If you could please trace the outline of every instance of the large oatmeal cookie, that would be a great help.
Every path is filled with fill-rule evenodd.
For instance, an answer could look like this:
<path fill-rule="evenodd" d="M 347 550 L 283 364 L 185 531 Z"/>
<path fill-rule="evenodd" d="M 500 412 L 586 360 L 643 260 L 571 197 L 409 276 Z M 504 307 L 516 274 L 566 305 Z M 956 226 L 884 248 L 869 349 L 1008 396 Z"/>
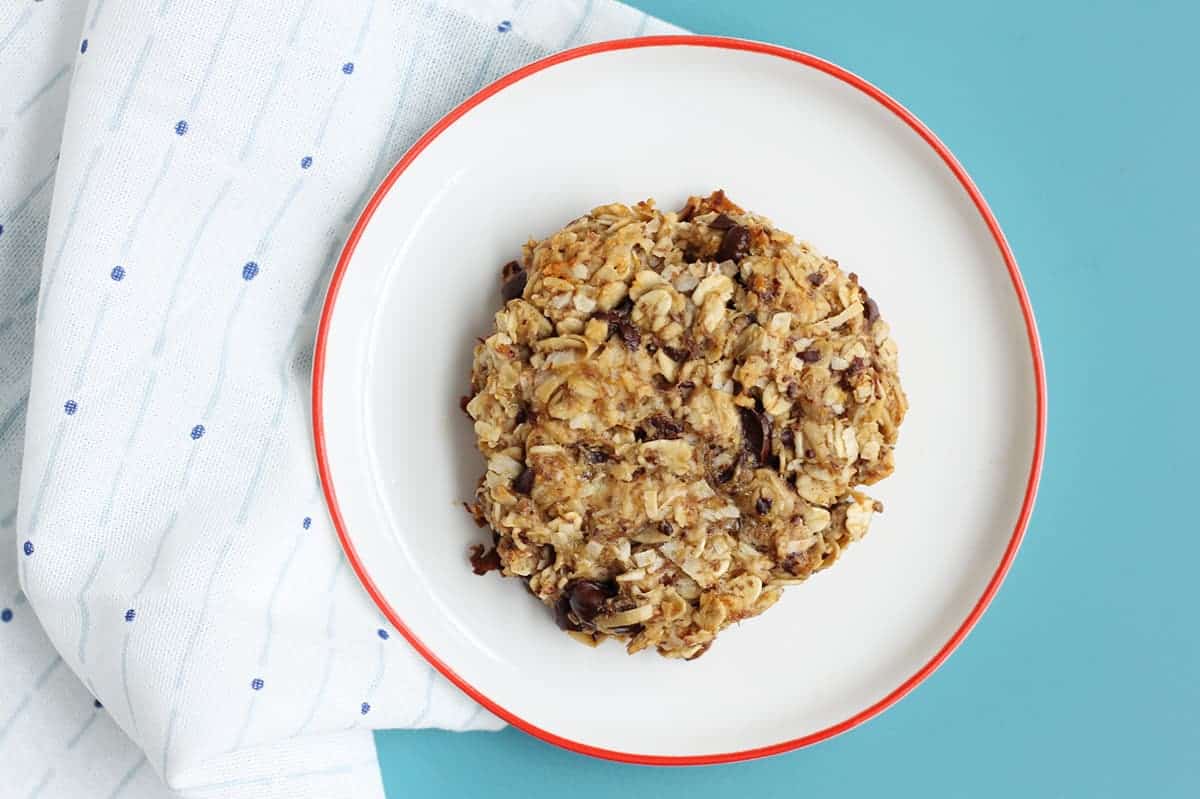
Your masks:
<path fill-rule="evenodd" d="M 504 307 L 495 315 L 496 330 L 475 348 L 470 397 L 463 400 L 488 466 L 469 509 L 494 532 L 495 550 L 473 552 L 477 572 L 499 567 L 506 576 L 521 577 L 571 634 L 592 644 L 610 635 L 626 641 L 630 653 L 653 645 L 663 656 L 693 658 L 705 652 L 721 628 L 767 610 L 784 588 L 832 564 L 847 544 L 862 537 L 880 505 L 854 487 L 876 482 L 893 471 L 893 448 L 907 403 L 897 375 L 897 349 L 875 303 L 854 276 L 760 216 L 746 212 L 718 191 L 704 199 L 693 197 L 679 213 L 662 213 L 650 202 L 601 206 L 542 241 L 526 244 L 523 260 L 504 267 Z"/>

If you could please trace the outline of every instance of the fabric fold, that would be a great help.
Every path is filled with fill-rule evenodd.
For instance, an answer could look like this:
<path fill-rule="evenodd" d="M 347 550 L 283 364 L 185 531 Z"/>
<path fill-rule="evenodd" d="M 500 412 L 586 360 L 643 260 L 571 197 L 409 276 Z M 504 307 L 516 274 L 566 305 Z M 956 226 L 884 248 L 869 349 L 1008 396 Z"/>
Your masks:
<path fill-rule="evenodd" d="M 336 253 L 369 192 L 409 145 L 447 110 L 496 77 L 555 50 L 595 40 L 674 30 L 633 9 L 608 1 L 304 0 L 283 6 L 234 0 L 27 4 L 0 12 L 0 71 L 5 77 L 0 177 L 0 368 L 6 378 L 0 397 L 0 467 L 11 485 L 1 488 L 0 657 L 9 678 L 0 689 L 0 773 L 15 774 L 19 792 L 66 796 L 83 781 L 90 796 L 163 796 L 170 790 L 184 796 L 382 796 L 371 731 L 380 728 L 497 729 L 501 724 L 438 676 L 381 617 L 345 563 L 326 515 L 311 455 L 308 396 L 316 316 Z"/>

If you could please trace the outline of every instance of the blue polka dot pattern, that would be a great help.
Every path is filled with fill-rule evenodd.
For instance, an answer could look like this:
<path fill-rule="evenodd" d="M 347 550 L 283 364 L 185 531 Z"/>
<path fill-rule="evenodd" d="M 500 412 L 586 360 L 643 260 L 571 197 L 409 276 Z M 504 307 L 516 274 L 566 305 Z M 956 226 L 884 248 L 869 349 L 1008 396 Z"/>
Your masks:
<path fill-rule="evenodd" d="M 259 266 L 255 261 L 250 261 L 243 266 L 242 275 L 243 279 L 247 281 L 253 280 L 258 274 L 260 270 Z"/>
<path fill-rule="evenodd" d="M 64 403 L 64 412 L 68 415 L 73 415 L 77 412 L 78 406 L 75 400 L 69 400 Z"/>
<path fill-rule="evenodd" d="M 302 158 L 300 164 L 302 169 L 306 169 L 310 168 L 313 162 L 313 158 L 310 156 L 306 156 Z"/>
<path fill-rule="evenodd" d="M 311 517 L 304 517 L 302 524 L 303 528 L 307 530 L 311 527 L 312 520 Z"/>
<path fill-rule="evenodd" d="M 82 40 L 80 47 L 80 53 L 83 54 L 87 52 L 88 46 L 88 41 L 86 38 Z"/>
<path fill-rule="evenodd" d="M 136 613 L 135 609 L 130 608 L 125 611 L 124 616 L 124 620 L 129 623 L 134 621 L 136 617 Z"/>
<path fill-rule="evenodd" d="M 197 440 L 201 438 L 205 433 L 205 427 L 201 424 L 197 424 L 190 430 L 190 435 L 193 440 Z"/>
<path fill-rule="evenodd" d="M 118 282 L 124 279 L 126 273 L 123 266 L 118 265 L 113 267 L 110 274 L 112 280 Z"/>
<path fill-rule="evenodd" d="M 26 540 L 23 545 L 23 551 L 26 556 L 31 556 L 34 551 L 34 547 L 31 541 Z"/>
<path fill-rule="evenodd" d="M 377 630 L 378 637 L 383 640 L 388 640 L 390 636 L 387 630 L 381 628 Z"/>
<path fill-rule="evenodd" d="M 365 716 L 368 714 L 371 708 L 370 704 L 367 702 L 362 702 L 360 709 L 361 714 Z"/>
<path fill-rule="evenodd" d="M 12 610 L 8 608 L 4 608 L 3 610 L 0 610 L 0 622 L 8 623 L 12 620 L 13 616 Z"/>
<path fill-rule="evenodd" d="M 94 699 L 93 704 L 95 708 L 99 709 L 103 708 L 103 704 L 98 699 Z"/>
<path fill-rule="evenodd" d="M 188 129 L 188 124 L 186 120 L 179 120 L 176 124 L 174 128 L 176 135 L 182 136 L 187 133 Z"/>
<path fill-rule="evenodd" d="M 259 678 L 254 678 L 251 683 L 251 688 L 256 691 L 261 690 L 264 686 L 264 681 Z"/>
<path fill-rule="evenodd" d="M 506 33 L 510 31 L 512 27 L 511 21 L 507 20 L 503 20 L 497 27 L 497 31 L 502 33 Z"/>
<path fill-rule="evenodd" d="M 342 67 L 342 72 L 348 75 L 352 74 L 355 68 L 354 62 L 346 62 Z"/>

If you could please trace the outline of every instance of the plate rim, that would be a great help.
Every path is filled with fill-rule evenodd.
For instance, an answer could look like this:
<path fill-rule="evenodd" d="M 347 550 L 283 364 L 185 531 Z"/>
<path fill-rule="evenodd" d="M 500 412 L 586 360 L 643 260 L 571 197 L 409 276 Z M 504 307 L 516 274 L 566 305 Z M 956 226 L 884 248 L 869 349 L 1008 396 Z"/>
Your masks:
<path fill-rule="evenodd" d="M 425 132 L 386 175 L 356 219 L 331 276 L 323 303 L 314 347 L 311 408 L 315 454 L 323 493 L 337 536 L 351 566 L 374 603 L 415 650 L 446 679 L 492 713 L 530 735 L 570 751 L 612 761 L 658 766 L 709 765 L 747 760 L 788 752 L 826 740 L 870 720 L 902 699 L 941 666 L 975 626 L 1002 585 L 1024 537 L 1036 499 L 1044 458 L 1047 410 L 1047 393 L 1043 353 L 1033 310 L 1017 262 L 997 220 L 977 186 L 946 145 L 906 107 L 863 78 L 827 60 L 799 50 L 753 40 L 707 35 L 660 35 L 609 40 L 576 47 L 547 56 L 503 76 L 463 101 Z M 641 48 L 688 46 L 752 52 L 782 58 L 817 70 L 848 84 L 884 106 L 922 138 L 949 168 L 982 217 L 1004 261 L 1023 316 L 1031 354 L 1036 392 L 1036 415 L 1034 448 L 1021 509 L 999 564 L 972 609 L 947 642 L 924 665 L 885 696 L 845 720 L 803 736 L 760 747 L 729 752 L 688 755 L 656 755 L 606 749 L 570 739 L 537 726 L 496 703 L 457 674 L 409 629 L 399 614 L 384 598 L 353 545 L 340 510 L 325 445 L 323 390 L 327 340 L 340 285 L 362 235 L 384 198 L 411 164 L 442 133 L 473 108 L 515 83 L 560 63 L 602 53 Z"/>

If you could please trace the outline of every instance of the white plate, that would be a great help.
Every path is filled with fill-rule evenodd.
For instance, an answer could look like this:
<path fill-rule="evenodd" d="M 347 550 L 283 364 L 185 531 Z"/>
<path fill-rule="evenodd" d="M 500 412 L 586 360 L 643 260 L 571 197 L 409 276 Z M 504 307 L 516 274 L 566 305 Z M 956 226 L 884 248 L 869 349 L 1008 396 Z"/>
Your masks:
<path fill-rule="evenodd" d="M 587 754 L 645 763 L 710 763 L 774 753 L 829 737 L 867 719 L 897 700 L 940 664 L 982 613 L 1015 554 L 1033 502 L 1044 438 L 1045 386 L 1033 317 L 1011 253 L 981 196 L 944 146 L 906 110 L 858 77 L 808 55 L 763 44 L 705 37 L 658 37 L 582 47 L 523 68 L 464 103 L 417 143 L 380 186 L 348 240 L 330 286 L 316 346 L 313 405 L 317 456 L 333 521 L 358 576 L 389 619 L 434 666 L 491 711 L 539 737 Z M 612 642 L 593 651 L 572 641 L 518 581 L 473 575 L 467 561 L 467 545 L 488 540 L 462 509 L 483 469 L 458 400 L 467 385 L 473 338 L 488 332 L 498 301 L 497 273 L 529 235 L 541 237 L 598 204 L 654 197 L 667 209 L 718 187 L 859 273 L 892 326 L 911 409 L 901 432 L 896 473 L 875 489 L 887 510 L 836 567 L 789 591 L 773 610 L 723 634 L 706 657 L 686 664 L 645 653 L 632 657 Z"/>

